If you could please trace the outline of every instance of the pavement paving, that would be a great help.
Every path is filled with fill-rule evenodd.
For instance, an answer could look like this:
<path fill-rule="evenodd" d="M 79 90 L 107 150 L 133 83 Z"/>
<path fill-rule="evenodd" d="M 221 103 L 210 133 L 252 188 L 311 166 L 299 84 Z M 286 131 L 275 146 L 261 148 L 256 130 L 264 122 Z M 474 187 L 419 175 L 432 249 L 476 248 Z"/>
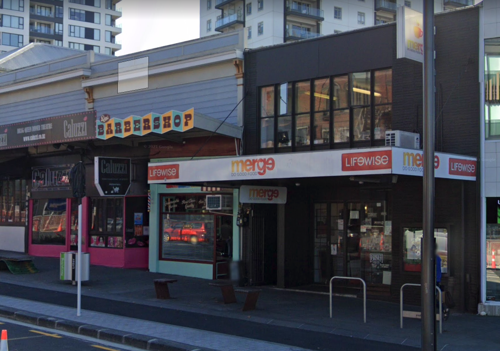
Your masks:
<path fill-rule="evenodd" d="M 76 287 L 59 280 L 59 260 L 51 258 L 33 258 L 39 273 L 24 275 L 13 275 L 5 271 L 0 272 L 0 306 L 7 307 L 104 327 L 110 327 L 127 332 L 155 337 L 168 335 L 169 339 L 179 343 L 189 340 L 190 344 L 218 350 L 281 350 L 328 349 L 325 344 L 334 340 L 345 342 L 347 338 L 366 342 L 357 348 L 371 341 L 375 349 L 385 350 L 420 346 L 420 320 L 405 319 L 404 330 L 399 327 L 399 305 L 380 301 L 367 301 L 367 323 L 363 324 L 361 299 L 334 297 L 334 317 L 329 319 L 328 296 L 264 287 L 255 311 L 241 312 L 242 302 L 226 305 L 222 304 L 220 289 L 208 286 L 208 280 L 152 273 L 142 270 L 129 270 L 96 266 L 91 266 L 89 282 L 83 282 L 82 316 L 76 318 L 76 310 L 71 305 L 71 297 L 76 307 Z M 438 335 L 438 350 L 500 350 L 500 339 L 497 334 L 500 327 L 500 318 L 467 314 L 452 313 L 449 321 L 445 322 L 443 334 Z M 170 285 L 172 300 L 156 300 L 153 281 L 158 278 L 173 278 L 179 281 Z M 310 342 L 299 343 L 302 338 L 310 338 Z M 385 347 L 377 342 L 389 343 Z"/>

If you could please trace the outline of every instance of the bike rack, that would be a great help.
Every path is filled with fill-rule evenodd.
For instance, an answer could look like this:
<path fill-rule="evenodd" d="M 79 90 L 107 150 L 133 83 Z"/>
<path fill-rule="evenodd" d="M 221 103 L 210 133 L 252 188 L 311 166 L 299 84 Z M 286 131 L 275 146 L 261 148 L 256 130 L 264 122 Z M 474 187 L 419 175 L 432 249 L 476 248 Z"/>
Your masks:
<path fill-rule="evenodd" d="M 406 286 L 421 286 L 421 284 L 410 283 L 406 283 L 401 286 L 400 291 L 400 327 L 402 330 L 403 326 L 403 288 Z M 439 298 L 439 322 L 440 334 L 442 334 L 442 319 L 443 321 L 442 314 L 442 293 L 441 289 L 437 286 L 435 287 L 438 292 Z"/>
<path fill-rule="evenodd" d="M 332 284 L 334 279 L 335 279 L 356 280 L 361 281 L 363 285 L 363 309 L 364 323 L 366 323 L 366 284 L 364 280 L 360 278 L 354 277 L 335 276 L 330 279 L 329 290 L 330 313 L 330 318 L 332 318 L 332 297 L 333 293 Z"/>

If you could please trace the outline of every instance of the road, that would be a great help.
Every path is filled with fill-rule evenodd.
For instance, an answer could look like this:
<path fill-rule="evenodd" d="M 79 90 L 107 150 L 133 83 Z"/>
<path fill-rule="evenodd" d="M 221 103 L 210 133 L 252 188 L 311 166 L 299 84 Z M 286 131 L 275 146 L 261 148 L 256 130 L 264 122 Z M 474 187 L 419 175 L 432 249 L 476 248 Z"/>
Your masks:
<path fill-rule="evenodd" d="M 295 346 L 307 349 L 326 351 L 333 350 L 407 351 L 416 349 L 411 347 L 330 334 L 263 324 L 241 320 L 171 309 L 165 314 L 166 309 L 143 305 L 133 305 L 129 303 L 102 298 L 82 296 L 82 304 L 86 309 L 121 316 L 146 320 L 230 335 Z M 8 296 L 69 307 L 74 307 L 75 301 L 75 295 L 61 292 L 22 286 L 5 283 L 0 283 L 0 294 Z M 189 340 L 184 341 L 189 344 Z"/>
<path fill-rule="evenodd" d="M 32 326 L 3 319 L 0 319 L 0 329 L 5 329 L 8 333 L 8 343 L 9 351 L 52 351 L 56 350 L 61 351 L 67 350 L 90 351 L 134 351 L 139 349 L 125 347 L 121 345 L 117 345 L 89 338 L 76 337 L 72 334 L 63 333 L 58 331 L 49 329 Z"/>

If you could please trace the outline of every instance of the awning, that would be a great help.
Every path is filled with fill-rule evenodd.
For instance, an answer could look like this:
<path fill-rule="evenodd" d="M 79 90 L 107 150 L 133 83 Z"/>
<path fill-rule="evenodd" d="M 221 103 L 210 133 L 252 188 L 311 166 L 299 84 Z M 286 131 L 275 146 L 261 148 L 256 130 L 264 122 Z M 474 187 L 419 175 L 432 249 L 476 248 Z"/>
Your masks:
<path fill-rule="evenodd" d="M 169 183 L 194 183 L 278 179 L 304 178 L 393 174 L 394 175 L 423 176 L 423 150 L 408 149 L 393 147 L 373 148 L 272 154 L 174 162 L 150 162 L 148 166 L 148 184 Z M 435 152 L 435 177 L 440 178 L 470 181 L 476 181 L 477 162 L 475 157 Z"/>

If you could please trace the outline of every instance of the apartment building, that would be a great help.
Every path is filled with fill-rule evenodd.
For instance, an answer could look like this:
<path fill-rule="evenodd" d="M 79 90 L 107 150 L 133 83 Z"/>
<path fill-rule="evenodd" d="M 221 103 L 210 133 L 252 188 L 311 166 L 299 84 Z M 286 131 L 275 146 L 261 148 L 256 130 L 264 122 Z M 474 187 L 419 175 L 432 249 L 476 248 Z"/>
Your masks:
<path fill-rule="evenodd" d="M 98 53 L 113 55 L 122 47 L 117 43 L 116 36 L 122 32 L 121 28 L 116 24 L 116 20 L 121 17 L 121 11 L 116 7 L 120 0 L 38 0 L 34 1 L 26 0 L 0 0 L 0 52 L 6 52 L 31 43 L 42 43 L 82 50 L 92 50 Z"/>
<path fill-rule="evenodd" d="M 395 21 L 397 6 L 407 6 L 422 12 L 423 0 L 303 0 L 299 1 L 283 0 L 200 0 L 200 37 L 207 36 L 236 29 L 245 28 L 248 48 L 273 45 L 285 42 L 316 37 Z M 475 0 L 435 0 L 435 11 L 440 12 L 474 4 Z"/>

